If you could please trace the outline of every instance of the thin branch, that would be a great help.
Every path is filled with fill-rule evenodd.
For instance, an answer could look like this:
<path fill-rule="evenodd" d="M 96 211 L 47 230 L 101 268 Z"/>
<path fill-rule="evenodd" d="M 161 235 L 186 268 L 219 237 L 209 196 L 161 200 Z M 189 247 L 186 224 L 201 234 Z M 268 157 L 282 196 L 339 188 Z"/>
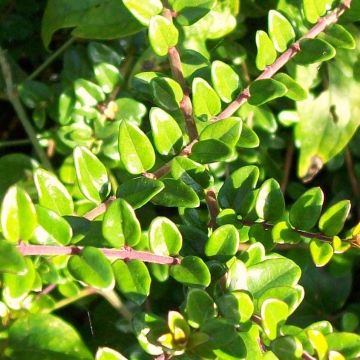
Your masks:
<path fill-rule="evenodd" d="M 118 249 L 100 248 L 99 250 L 107 257 L 113 259 L 131 260 L 135 259 L 146 262 L 152 263 L 172 265 L 176 265 L 181 263 L 180 259 L 175 257 L 158 255 L 149 252 L 133 250 L 133 249 L 127 247 L 122 249 Z M 81 246 L 63 246 L 41 245 L 33 245 L 21 243 L 16 247 L 23 256 L 45 256 L 68 255 L 79 255 L 84 248 Z"/>
<path fill-rule="evenodd" d="M 75 37 L 72 37 L 67 41 L 58 49 L 53 53 L 32 73 L 28 76 L 27 80 L 32 80 L 35 78 L 53 62 L 58 56 L 62 53 L 75 41 Z"/>
<path fill-rule="evenodd" d="M 296 55 L 301 51 L 301 41 L 305 39 L 312 39 L 316 37 L 325 30 L 328 26 L 336 23 L 344 12 L 350 8 L 351 0 L 346 0 L 328 15 L 319 19 L 317 23 L 302 37 L 294 43 L 282 54 L 276 59 L 274 63 L 266 68 L 255 80 L 259 80 L 268 79 L 272 77 L 292 59 Z M 247 87 L 239 94 L 237 98 L 224 109 L 218 116 L 213 119 L 215 121 L 221 120 L 231 116 L 245 103 L 246 103 L 251 96 L 250 91 L 250 87 Z"/>
<path fill-rule="evenodd" d="M 285 193 L 289 179 L 291 171 L 293 159 L 294 151 L 294 144 L 292 140 L 291 139 L 287 147 L 285 159 L 284 169 L 284 173 L 283 178 L 281 184 L 281 190 L 284 194 Z"/>
<path fill-rule="evenodd" d="M 0 66 L 2 71 L 6 86 L 6 91 L 8 98 L 12 105 L 28 136 L 41 162 L 44 167 L 51 170 L 52 168 L 51 164 L 45 153 L 43 148 L 40 145 L 37 138 L 37 135 L 34 129 L 20 100 L 14 83 L 13 82 L 11 70 L 10 66 L 6 58 L 6 54 L 4 50 L 0 46 Z"/>
<path fill-rule="evenodd" d="M 123 303 L 120 298 L 114 290 L 106 291 L 101 290 L 97 290 L 97 293 L 101 295 L 104 299 L 106 299 L 109 303 L 123 318 L 129 322 L 131 322 L 133 315 Z"/>
<path fill-rule="evenodd" d="M 347 148 L 345 151 L 345 159 L 348 175 L 351 185 L 353 194 L 354 194 L 357 204 L 357 212 L 358 220 L 360 217 L 360 186 L 359 181 L 354 170 L 354 166 L 352 156 L 350 150 Z"/>
<path fill-rule="evenodd" d="M 176 47 L 171 47 L 168 51 L 168 57 L 172 74 L 174 79 L 179 83 L 183 91 L 183 97 L 180 103 L 180 109 L 182 112 L 184 117 L 188 135 L 189 135 L 190 141 L 192 141 L 198 138 L 198 132 L 196 126 L 195 119 L 193 115 L 193 111 L 192 104 L 189 94 L 191 94 L 186 84 L 183 72 L 182 65 L 179 52 Z M 163 14 L 166 18 L 172 22 L 173 14 L 170 9 L 164 8 Z"/>
<path fill-rule="evenodd" d="M 88 220 L 93 220 L 97 217 L 104 213 L 111 203 L 116 200 L 116 197 L 114 196 L 110 196 L 110 197 L 98 206 L 86 213 L 83 217 Z"/>
<path fill-rule="evenodd" d="M 210 189 L 206 191 L 206 193 L 205 198 L 208 209 L 209 210 L 210 218 L 209 226 L 214 230 L 217 226 L 216 219 L 219 213 L 219 206 L 217 200 L 215 191 L 212 189 Z"/>

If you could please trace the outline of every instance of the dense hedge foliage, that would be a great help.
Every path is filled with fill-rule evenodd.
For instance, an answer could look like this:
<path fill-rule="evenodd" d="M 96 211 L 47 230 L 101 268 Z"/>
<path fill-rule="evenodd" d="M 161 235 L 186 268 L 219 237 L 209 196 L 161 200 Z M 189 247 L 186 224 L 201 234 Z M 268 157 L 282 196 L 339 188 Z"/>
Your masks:
<path fill-rule="evenodd" d="M 0 358 L 12 360 L 141 359 L 301 359 L 338 360 L 360 358 L 360 290 L 359 286 L 360 234 L 360 72 L 360 2 L 348 0 L 81 0 L 16 1 L 4 0 L 0 2 L 0 96 L 2 109 L 0 127 L 0 270 L 1 274 L 0 325 Z"/>

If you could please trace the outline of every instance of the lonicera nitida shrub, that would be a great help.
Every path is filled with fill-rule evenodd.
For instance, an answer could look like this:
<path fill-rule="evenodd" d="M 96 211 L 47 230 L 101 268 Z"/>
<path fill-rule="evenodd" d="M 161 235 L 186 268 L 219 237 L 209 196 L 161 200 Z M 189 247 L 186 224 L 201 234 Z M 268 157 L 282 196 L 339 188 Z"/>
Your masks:
<path fill-rule="evenodd" d="M 359 236 L 359 153 L 360 93 L 359 61 L 360 57 L 360 1 L 306 0 L 241 0 L 97 0 L 83 1 L 51 0 L 44 4 L 41 34 L 44 47 L 55 52 L 44 56 L 44 63 L 28 76 L 17 62 L 21 46 L 16 46 L 0 52 L 2 99 L 9 101 L 28 134 L 34 153 L 9 153 L 0 158 L 1 230 L 0 234 L 1 320 L 0 359 L 99 360 L 122 359 L 285 359 L 355 359 L 360 357 Z M 24 41 L 35 40 L 30 34 Z"/>

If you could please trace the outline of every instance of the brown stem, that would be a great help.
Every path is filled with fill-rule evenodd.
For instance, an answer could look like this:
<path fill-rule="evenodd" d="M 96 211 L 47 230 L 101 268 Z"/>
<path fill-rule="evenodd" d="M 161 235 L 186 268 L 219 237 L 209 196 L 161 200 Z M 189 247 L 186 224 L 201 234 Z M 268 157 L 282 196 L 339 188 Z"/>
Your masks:
<path fill-rule="evenodd" d="M 145 262 L 161 264 L 174 265 L 180 264 L 181 260 L 175 257 L 158 255 L 148 252 L 134 250 L 130 248 L 116 249 L 102 248 L 98 250 L 100 250 L 106 257 L 114 259 L 132 260 L 135 259 L 140 260 Z M 20 243 L 17 247 L 21 254 L 25 256 L 29 256 L 33 255 L 42 256 L 69 255 L 75 255 L 80 254 L 83 249 L 83 246 L 60 246 L 38 245 L 33 245 L 22 243 Z"/>
<path fill-rule="evenodd" d="M 346 166 L 353 193 L 356 199 L 357 205 L 357 212 L 358 220 L 360 217 L 360 185 L 354 170 L 354 166 L 352 156 L 350 150 L 347 148 L 345 151 L 345 158 Z"/>
<path fill-rule="evenodd" d="M 88 220 L 93 220 L 97 217 L 104 213 L 111 203 L 116 200 L 116 197 L 114 196 L 110 196 L 106 201 L 100 204 L 100 205 L 86 213 L 83 217 Z"/>
<path fill-rule="evenodd" d="M 284 173 L 283 178 L 281 184 L 281 190 L 284 194 L 285 193 L 289 179 L 290 174 L 293 160 L 294 150 L 294 144 L 290 139 L 286 152 L 284 169 Z"/>
<path fill-rule="evenodd" d="M 274 63 L 266 68 L 256 79 L 257 80 L 267 79 L 272 77 L 294 57 L 301 49 L 301 41 L 305 39 L 313 39 L 326 29 L 330 25 L 336 23 L 340 17 L 346 10 L 350 8 L 351 0 L 346 0 L 328 15 L 319 19 L 317 23 L 302 37 L 291 46 L 282 54 L 276 59 Z M 239 94 L 237 98 L 224 109 L 218 116 L 214 118 L 214 121 L 222 120 L 231 116 L 245 103 L 247 102 L 251 95 L 248 86 Z"/>
<path fill-rule="evenodd" d="M 214 230 L 217 226 L 216 219 L 219 213 L 219 205 L 218 205 L 215 191 L 212 189 L 208 189 L 210 190 L 207 190 L 205 198 L 206 202 L 210 215 L 210 219 L 209 226 Z"/>

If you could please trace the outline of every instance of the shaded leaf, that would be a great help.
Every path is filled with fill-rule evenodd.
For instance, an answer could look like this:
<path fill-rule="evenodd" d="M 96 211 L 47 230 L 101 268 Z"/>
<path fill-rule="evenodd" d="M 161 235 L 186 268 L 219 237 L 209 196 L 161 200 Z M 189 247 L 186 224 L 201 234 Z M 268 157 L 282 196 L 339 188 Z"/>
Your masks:
<path fill-rule="evenodd" d="M 288 90 L 286 86 L 280 82 L 272 79 L 265 79 L 263 80 L 257 80 L 253 82 L 250 86 L 250 92 L 251 96 L 248 101 L 250 105 L 254 105 L 259 106 L 279 97 L 285 96 Z"/>

